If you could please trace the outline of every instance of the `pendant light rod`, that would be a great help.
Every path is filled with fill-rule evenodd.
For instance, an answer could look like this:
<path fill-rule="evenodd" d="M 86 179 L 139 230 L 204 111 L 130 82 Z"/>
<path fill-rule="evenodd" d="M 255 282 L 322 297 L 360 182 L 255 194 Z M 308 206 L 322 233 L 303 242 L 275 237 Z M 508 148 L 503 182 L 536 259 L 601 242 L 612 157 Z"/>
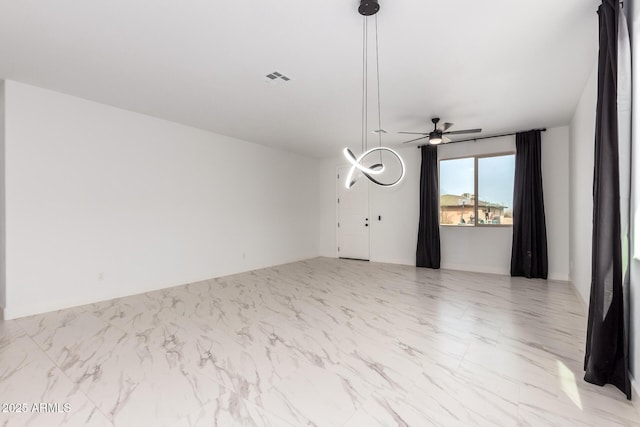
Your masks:
<path fill-rule="evenodd" d="M 368 72 L 367 65 L 368 61 L 367 54 L 368 49 L 367 42 L 368 29 L 366 15 L 363 18 L 363 56 L 362 79 L 362 110 L 361 133 L 361 152 L 366 151 L 367 141 L 367 129 L 368 107 L 367 93 L 368 79 Z"/>
<path fill-rule="evenodd" d="M 378 30 L 378 25 L 377 14 L 375 17 L 375 47 L 376 69 L 377 97 L 378 119 L 378 136 L 379 148 L 383 147 L 382 146 L 382 137 L 383 129 L 381 123 L 381 109 L 380 86 L 380 78 L 379 55 Z M 382 151 L 380 151 L 380 161 L 382 164 Z"/>

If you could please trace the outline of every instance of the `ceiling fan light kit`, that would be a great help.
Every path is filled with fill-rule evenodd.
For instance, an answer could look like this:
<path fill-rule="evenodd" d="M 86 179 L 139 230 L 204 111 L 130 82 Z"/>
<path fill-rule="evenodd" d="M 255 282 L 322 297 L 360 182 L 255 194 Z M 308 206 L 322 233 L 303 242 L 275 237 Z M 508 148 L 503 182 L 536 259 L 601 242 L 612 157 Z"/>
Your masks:
<path fill-rule="evenodd" d="M 378 43 L 377 16 L 375 20 L 375 50 L 376 72 L 378 129 L 371 131 L 371 133 L 377 134 L 379 143 L 377 147 L 369 149 L 367 137 L 368 131 L 367 127 L 368 107 L 367 97 L 368 89 L 367 85 L 368 79 L 368 54 L 367 50 L 368 42 L 368 17 L 376 14 L 380 8 L 379 2 L 375 0 L 361 0 L 358 11 L 363 17 L 363 83 L 362 106 L 362 154 L 356 156 L 348 147 L 343 149 L 343 154 L 351 166 L 345 181 L 345 188 L 350 188 L 355 184 L 360 176 L 364 176 L 374 184 L 385 187 L 391 187 L 401 182 L 405 175 L 405 165 L 399 154 L 390 148 L 382 146 L 382 134 L 387 133 L 381 126 L 380 101 L 380 91 Z M 393 180 L 389 182 L 378 177 L 387 170 L 382 158 L 383 152 L 387 152 L 398 162 L 400 169 L 398 176 Z M 375 153 L 379 154 L 378 162 L 366 167 L 364 160 Z"/>

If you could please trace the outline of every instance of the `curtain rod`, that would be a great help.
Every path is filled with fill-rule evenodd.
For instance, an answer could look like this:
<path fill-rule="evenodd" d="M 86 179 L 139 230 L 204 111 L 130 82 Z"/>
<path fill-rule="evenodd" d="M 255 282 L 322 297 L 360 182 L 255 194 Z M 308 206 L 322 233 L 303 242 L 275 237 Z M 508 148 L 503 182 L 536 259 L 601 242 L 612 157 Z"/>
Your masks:
<path fill-rule="evenodd" d="M 521 132 L 510 132 L 512 133 L 507 133 L 503 134 L 488 136 L 472 138 L 460 140 L 451 141 L 450 143 L 452 143 L 474 141 L 485 139 L 495 138 L 507 136 L 514 135 Z M 533 129 L 529 131 L 537 131 L 546 132 L 547 128 L 541 128 L 539 129 Z M 418 145 L 417 148 L 421 148 L 422 146 L 426 146 L 426 144 L 422 144 L 424 145 Z M 526 132 L 527 131 L 522 131 L 522 132 Z"/>

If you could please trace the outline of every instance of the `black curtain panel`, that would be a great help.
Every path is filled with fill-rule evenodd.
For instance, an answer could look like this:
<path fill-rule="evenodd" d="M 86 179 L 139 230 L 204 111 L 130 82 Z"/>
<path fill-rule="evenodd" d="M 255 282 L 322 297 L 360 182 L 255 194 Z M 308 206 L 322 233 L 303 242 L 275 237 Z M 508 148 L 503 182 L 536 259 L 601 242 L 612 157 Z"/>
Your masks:
<path fill-rule="evenodd" d="M 592 273 L 587 335 L 584 369 L 586 381 L 598 385 L 611 384 L 617 386 L 630 400 L 631 391 L 628 373 L 626 337 L 624 323 L 621 229 L 617 99 L 617 53 L 619 0 L 604 0 L 598 10 L 599 20 L 599 38 L 598 91 L 596 119 L 593 196 Z"/>
<path fill-rule="evenodd" d="M 516 148 L 514 194 L 513 232 L 511 266 L 511 276 L 547 279 L 548 270 L 547 241 L 543 193 L 543 186 L 541 170 L 541 132 L 536 130 L 516 134 Z"/>
<path fill-rule="evenodd" d="M 437 157 L 437 146 L 421 146 L 421 153 L 420 198 L 420 207 L 419 226 L 416 259 L 416 266 L 439 269 L 441 256 L 440 247 L 439 220 L 438 168 Z"/>

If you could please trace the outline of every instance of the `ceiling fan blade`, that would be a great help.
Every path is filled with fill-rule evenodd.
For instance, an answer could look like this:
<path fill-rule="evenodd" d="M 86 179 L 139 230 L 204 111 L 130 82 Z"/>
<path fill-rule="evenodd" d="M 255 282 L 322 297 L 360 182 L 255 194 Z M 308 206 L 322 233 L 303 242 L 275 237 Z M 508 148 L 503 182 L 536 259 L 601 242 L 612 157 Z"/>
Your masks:
<path fill-rule="evenodd" d="M 452 135 L 457 134 L 476 133 L 480 132 L 483 130 L 481 129 L 469 129 L 465 130 L 459 130 L 455 131 L 443 132 L 443 135 L 446 134 Z"/>
<path fill-rule="evenodd" d="M 407 134 L 424 135 L 429 135 L 429 133 L 425 133 L 411 132 L 397 132 L 395 133 L 403 134 Z"/>
<path fill-rule="evenodd" d="M 452 123 L 446 122 L 439 126 L 437 130 L 443 132 L 447 131 L 447 130 L 455 124 Z"/>
<path fill-rule="evenodd" d="M 426 135 L 428 136 L 423 136 L 419 138 L 414 139 L 407 141 L 401 142 L 404 144 L 409 143 L 420 140 L 428 138 L 430 136 Z"/>
<path fill-rule="evenodd" d="M 442 142 L 444 143 L 448 143 L 453 141 L 449 138 L 445 136 L 442 137 Z"/>

